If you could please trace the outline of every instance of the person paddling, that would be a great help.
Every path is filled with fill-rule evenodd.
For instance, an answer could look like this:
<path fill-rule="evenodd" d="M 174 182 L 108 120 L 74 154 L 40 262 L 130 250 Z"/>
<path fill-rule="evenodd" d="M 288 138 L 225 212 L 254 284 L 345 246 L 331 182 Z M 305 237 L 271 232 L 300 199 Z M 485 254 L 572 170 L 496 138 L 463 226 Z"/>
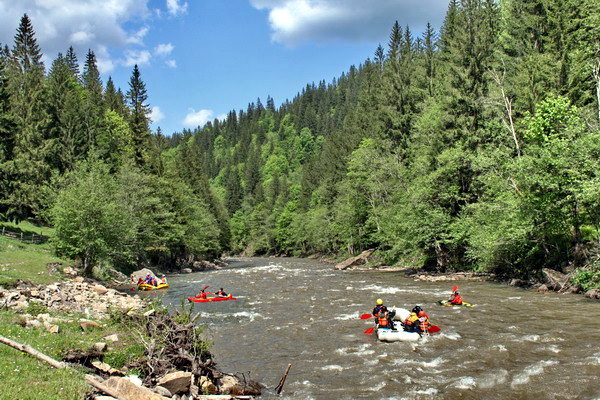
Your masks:
<path fill-rule="evenodd" d="M 458 290 L 455 290 L 451 295 L 449 301 L 451 304 L 456 305 L 461 305 L 463 304 L 463 300 Z"/>
<path fill-rule="evenodd" d="M 376 304 L 373 310 L 373 316 L 375 316 L 377 324 L 380 327 L 389 328 L 396 331 L 394 324 L 393 319 L 395 312 L 390 312 L 384 304 L 382 299 L 377 299 Z M 382 313 L 385 318 L 386 322 L 383 326 L 381 322 L 382 318 Z"/>
<path fill-rule="evenodd" d="M 220 288 L 215 294 L 219 297 L 226 297 L 229 295 L 222 289 L 224 288 Z"/>
<path fill-rule="evenodd" d="M 207 287 L 208 289 L 208 286 L 206 287 L 200 290 L 202 291 L 195 297 L 202 299 L 206 299 L 207 297 L 207 293 L 205 291 Z"/>

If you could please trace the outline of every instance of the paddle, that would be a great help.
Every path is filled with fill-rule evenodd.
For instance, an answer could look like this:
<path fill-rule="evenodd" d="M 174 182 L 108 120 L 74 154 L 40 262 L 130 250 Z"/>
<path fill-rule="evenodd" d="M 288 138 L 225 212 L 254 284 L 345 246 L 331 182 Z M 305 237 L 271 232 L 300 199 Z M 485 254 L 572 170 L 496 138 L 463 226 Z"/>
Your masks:
<path fill-rule="evenodd" d="M 371 314 L 362 314 L 360 317 L 361 320 L 364 320 L 372 318 L 374 316 Z"/>
<path fill-rule="evenodd" d="M 368 329 L 363 333 L 366 334 L 372 334 L 374 330 L 374 327 L 372 327 Z"/>
<path fill-rule="evenodd" d="M 441 330 L 438 326 L 432 325 L 431 326 L 430 324 L 429 333 L 435 333 L 441 331 Z"/>

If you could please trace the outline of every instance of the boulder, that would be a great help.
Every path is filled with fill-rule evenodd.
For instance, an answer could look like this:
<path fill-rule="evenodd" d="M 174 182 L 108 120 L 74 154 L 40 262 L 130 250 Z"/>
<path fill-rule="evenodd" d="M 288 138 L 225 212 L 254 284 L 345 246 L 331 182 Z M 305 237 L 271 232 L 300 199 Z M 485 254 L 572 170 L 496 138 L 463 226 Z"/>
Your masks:
<path fill-rule="evenodd" d="M 98 352 L 102 352 L 106 351 L 107 347 L 107 344 L 103 342 L 96 342 L 92 347 L 92 349 Z"/>
<path fill-rule="evenodd" d="M 159 379 L 156 385 L 162 386 L 168 389 L 172 394 L 188 393 L 190 386 L 192 382 L 192 372 L 177 371 L 168 374 Z"/>
<path fill-rule="evenodd" d="M 29 328 L 37 328 L 42 326 L 42 323 L 36 319 L 26 320 L 25 326 Z"/>
<path fill-rule="evenodd" d="M 101 329 L 102 327 L 103 326 L 97 323 L 98 322 L 90 321 L 84 321 L 80 323 L 80 327 L 81 327 L 83 331 L 87 331 L 93 329 Z"/>
<path fill-rule="evenodd" d="M 130 276 L 132 283 L 137 283 L 139 279 L 140 278 L 144 279 L 149 273 L 152 276 L 156 276 L 152 270 L 145 268 L 140 270 L 133 272 Z"/>
<path fill-rule="evenodd" d="M 262 386 L 261 384 L 255 381 L 249 380 L 242 382 L 236 376 L 228 375 L 224 375 L 220 380 L 219 390 L 221 394 L 227 394 L 235 396 L 242 395 L 246 395 L 257 396 L 261 394 Z"/>
<path fill-rule="evenodd" d="M 188 274 L 193 272 L 191 268 L 185 268 L 180 271 L 183 273 Z"/>
<path fill-rule="evenodd" d="M 600 299 L 600 289 L 590 289 L 585 293 L 585 297 L 592 299 Z"/>
<path fill-rule="evenodd" d="M 338 263 L 335 267 L 336 270 L 345 270 L 355 266 L 362 265 L 368 262 L 368 257 L 372 255 L 375 249 L 371 249 L 363 251 L 360 255 L 348 259 L 340 263 Z"/>
<path fill-rule="evenodd" d="M 542 271 L 544 282 L 549 289 L 556 290 L 558 291 L 563 289 L 567 284 L 569 280 L 568 276 L 558 271 L 546 268 L 543 268 Z"/>
<path fill-rule="evenodd" d="M 58 334 L 60 329 L 58 325 L 48 324 L 50 325 L 46 326 L 46 331 L 50 333 Z"/>
<path fill-rule="evenodd" d="M 105 340 L 113 342 L 118 342 L 119 340 L 118 335 L 116 334 L 112 334 L 114 335 L 111 335 L 104 337 L 104 341 Z"/>
<path fill-rule="evenodd" d="M 155 393 L 156 393 L 162 396 L 167 397 L 172 397 L 172 393 L 166 388 L 161 386 L 157 386 L 152 389 Z"/>
<path fill-rule="evenodd" d="M 76 276 L 78 277 L 73 278 L 73 282 L 77 283 L 81 283 L 84 282 L 84 278 L 80 276 Z"/>
<path fill-rule="evenodd" d="M 127 379 L 118 377 L 112 377 L 103 382 L 106 386 L 114 390 L 118 394 L 120 399 L 127 400 L 165 400 L 167 398 L 153 392 L 146 388 L 135 385 L 134 383 Z"/>
<path fill-rule="evenodd" d="M 540 293 L 544 293 L 549 291 L 548 287 L 544 284 L 541 284 L 536 290 L 536 292 Z"/>
<path fill-rule="evenodd" d="M 205 376 L 201 376 L 200 379 L 199 386 L 200 384 L 200 389 L 202 393 L 211 395 L 213 394 L 217 394 L 218 392 L 218 388 L 214 384 L 209 378 Z"/>
<path fill-rule="evenodd" d="M 103 295 L 101 294 L 105 294 L 109 291 L 108 290 L 105 286 L 98 284 L 94 286 L 93 285 L 92 290 L 93 290 L 97 293 Z"/>

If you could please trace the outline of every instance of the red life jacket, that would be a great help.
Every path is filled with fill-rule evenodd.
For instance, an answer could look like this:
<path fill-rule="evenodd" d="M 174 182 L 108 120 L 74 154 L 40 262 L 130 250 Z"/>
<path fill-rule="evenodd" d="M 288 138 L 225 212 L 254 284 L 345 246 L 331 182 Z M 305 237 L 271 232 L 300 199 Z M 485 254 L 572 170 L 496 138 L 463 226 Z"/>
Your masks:
<path fill-rule="evenodd" d="M 461 305 L 463 302 L 462 297 L 459 295 L 455 295 L 451 302 L 452 304 Z"/>
<path fill-rule="evenodd" d="M 378 325 L 381 327 L 386 327 L 388 325 L 388 321 L 387 316 L 383 316 L 385 317 L 378 317 Z"/>

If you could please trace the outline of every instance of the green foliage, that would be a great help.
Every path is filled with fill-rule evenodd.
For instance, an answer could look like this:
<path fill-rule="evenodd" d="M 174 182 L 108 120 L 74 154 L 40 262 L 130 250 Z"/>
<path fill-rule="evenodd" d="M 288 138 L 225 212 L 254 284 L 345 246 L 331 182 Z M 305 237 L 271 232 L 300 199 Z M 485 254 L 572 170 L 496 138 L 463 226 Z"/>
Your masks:
<path fill-rule="evenodd" d="M 584 292 L 591 289 L 600 289 L 600 268 L 598 264 L 594 266 L 589 268 L 585 268 L 577 269 L 572 279 L 573 283 L 581 287 Z"/>

